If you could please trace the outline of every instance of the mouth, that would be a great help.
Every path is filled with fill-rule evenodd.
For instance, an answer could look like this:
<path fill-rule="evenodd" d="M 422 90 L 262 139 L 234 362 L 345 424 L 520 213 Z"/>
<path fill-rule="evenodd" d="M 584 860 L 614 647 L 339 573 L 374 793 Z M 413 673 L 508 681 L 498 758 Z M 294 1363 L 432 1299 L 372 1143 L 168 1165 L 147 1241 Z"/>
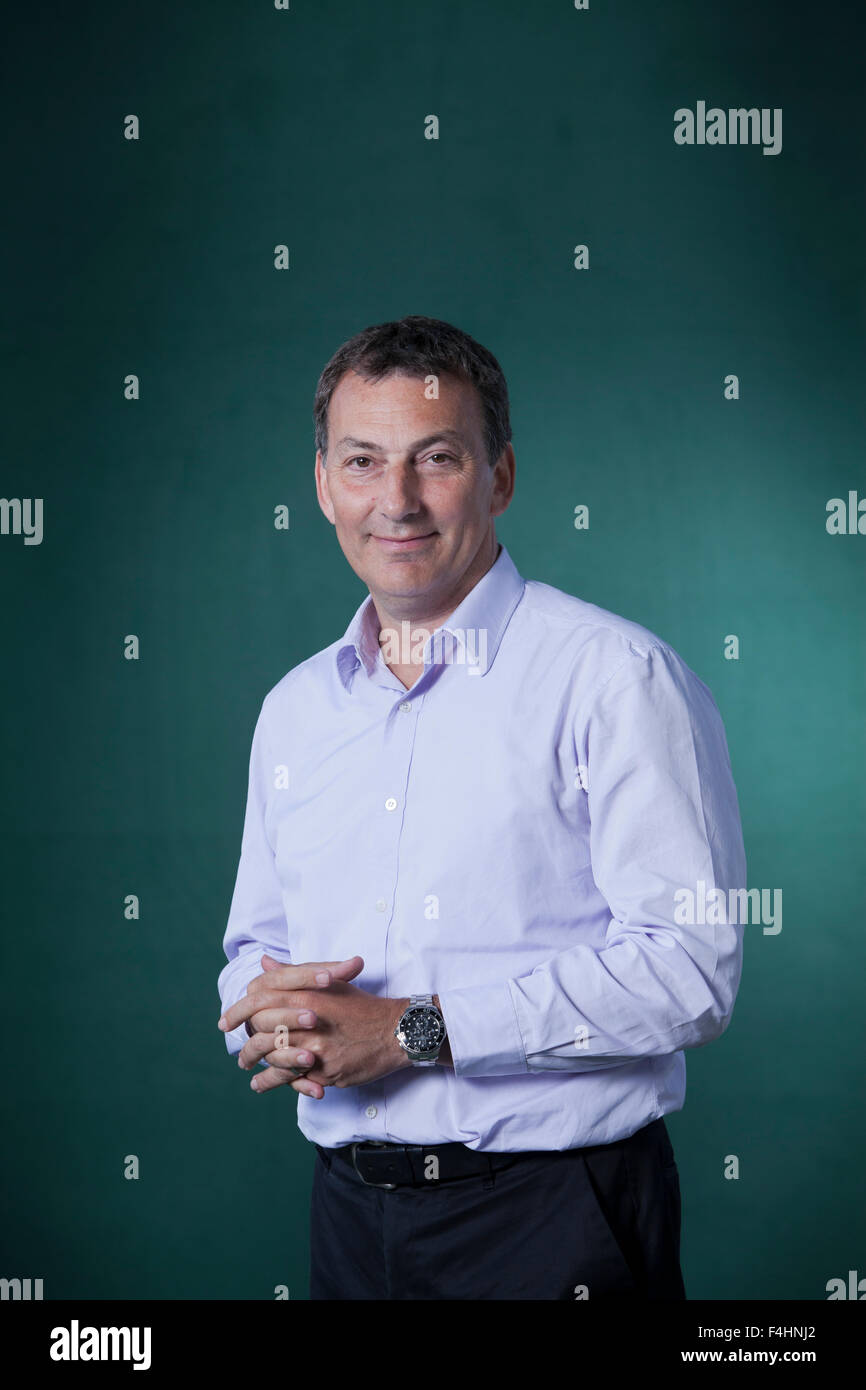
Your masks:
<path fill-rule="evenodd" d="M 373 538 L 387 549 L 398 552 L 412 550 L 420 547 L 425 544 L 435 536 L 435 531 L 427 534 L 400 538 L 391 538 L 373 535 Z"/>

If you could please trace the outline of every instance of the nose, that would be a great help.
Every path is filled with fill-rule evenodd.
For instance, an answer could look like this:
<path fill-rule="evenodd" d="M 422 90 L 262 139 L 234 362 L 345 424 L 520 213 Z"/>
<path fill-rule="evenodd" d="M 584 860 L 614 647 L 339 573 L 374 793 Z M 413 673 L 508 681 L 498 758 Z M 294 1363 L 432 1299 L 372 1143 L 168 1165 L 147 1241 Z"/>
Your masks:
<path fill-rule="evenodd" d="M 414 469 L 409 462 L 399 461 L 389 464 L 385 471 L 384 480 L 379 491 L 379 506 L 383 516 L 393 523 L 397 522 L 416 514 L 420 508 L 420 492 L 418 480 Z"/>

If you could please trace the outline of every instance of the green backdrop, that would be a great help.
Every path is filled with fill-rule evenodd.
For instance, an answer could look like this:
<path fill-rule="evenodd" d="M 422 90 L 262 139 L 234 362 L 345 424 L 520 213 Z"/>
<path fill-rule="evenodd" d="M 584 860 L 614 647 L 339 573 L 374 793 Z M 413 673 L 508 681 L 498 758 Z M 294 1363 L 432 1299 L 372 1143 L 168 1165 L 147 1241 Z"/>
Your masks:
<path fill-rule="evenodd" d="M 497 528 L 521 571 L 643 623 L 671 643 L 714 692 L 725 721 L 743 818 L 751 886 L 783 889 L 783 931 L 747 928 L 743 979 L 731 1027 L 718 1042 L 689 1054 L 686 1108 L 668 1118 L 683 1187 L 683 1264 L 689 1298 L 824 1299 L 827 1280 L 866 1268 L 862 1195 L 863 1107 L 864 535 L 827 534 L 828 499 L 863 495 L 863 214 L 862 29 L 850 4 L 638 2 L 489 0 L 421 5 L 298 1 L 212 4 L 17 8 L 9 23 L 2 98 L 7 221 L 3 496 L 44 499 L 42 543 L 2 534 L 4 1005 L 3 1277 L 44 1278 L 44 1298 L 273 1298 L 275 1285 L 307 1297 L 307 1211 L 313 1152 L 296 1128 L 294 1093 L 253 1096 L 216 1030 L 221 945 L 240 846 L 250 740 L 261 699 L 289 668 L 340 636 L 363 594 L 314 498 L 311 406 L 318 373 L 337 345 L 366 325 L 418 312 L 457 323 L 497 354 L 510 384 L 518 473 L 515 501 Z M 783 149 L 676 144 L 674 110 L 707 106 L 783 109 Z M 139 635 L 140 660 L 124 659 L 126 634 Z M 726 635 L 740 637 L 740 660 L 724 659 Z M 140 920 L 123 915 L 128 893 L 140 895 Z M 273 528 L 277 505 L 290 507 L 290 529 Z M 727 1154 L 740 1157 L 739 1180 L 724 1179 Z M 591 509 L 588 531 L 572 524 L 579 503 Z M 127 375 L 140 378 L 140 399 L 124 398 Z M 286 244 L 290 268 L 275 269 L 274 247 Z M 428 115 L 439 116 L 439 140 L 424 138 Z M 123 1177 L 129 1154 L 140 1160 L 138 1181 Z M 727 375 L 739 378 L 739 399 L 724 398 Z M 139 117 L 139 139 L 124 138 L 127 116 Z"/>

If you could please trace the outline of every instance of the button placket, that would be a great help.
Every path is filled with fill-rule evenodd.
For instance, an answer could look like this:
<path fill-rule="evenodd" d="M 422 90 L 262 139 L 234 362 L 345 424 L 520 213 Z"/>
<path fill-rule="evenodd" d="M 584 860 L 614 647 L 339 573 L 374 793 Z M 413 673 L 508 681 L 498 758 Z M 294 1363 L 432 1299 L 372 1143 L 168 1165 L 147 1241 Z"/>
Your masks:
<path fill-rule="evenodd" d="M 379 824 L 381 828 L 383 850 L 380 861 L 388 867 L 381 883 L 390 883 L 390 912 L 386 920 L 383 949 L 384 971 L 384 995 L 390 996 L 388 954 L 390 930 L 398 900 L 398 873 L 400 846 L 408 801 L 410 773 L 418 719 L 425 696 L 422 692 L 413 700 L 403 700 L 395 707 L 394 716 L 387 721 L 383 733 L 383 766 L 381 786 L 384 792 Z M 380 1120 L 387 1134 L 387 1076 L 381 1079 Z"/>

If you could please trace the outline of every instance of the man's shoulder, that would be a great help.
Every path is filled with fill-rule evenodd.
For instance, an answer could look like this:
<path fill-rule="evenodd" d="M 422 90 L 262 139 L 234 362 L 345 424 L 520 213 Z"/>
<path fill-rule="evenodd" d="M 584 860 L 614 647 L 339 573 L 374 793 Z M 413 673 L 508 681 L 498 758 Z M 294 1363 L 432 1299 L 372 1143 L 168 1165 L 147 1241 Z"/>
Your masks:
<path fill-rule="evenodd" d="M 645 625 L 540 581 L 526 581 L 523 622 L 526 642 L 535 641 L 556 652 L 570 672 L 576 696 L 582 702 L 592 700 L 604 690 L 635 681 L 655 680 L 669 695 L 676 691 L 691 702 L 714 701 L 711 690 L 671 644 Z"/>
<path fill-rule="evenodd" d="M 537 628 L 546 628 L 550 636 L 558 640 L 571 639 L 576 647 L 588 647 L 600 656 L 621 660 L 630 654 L 645 657 L 655 648 L 677 655 L 667 642 L 653 631 L 640 623 L 541 581 L 527 580 L 524 593 L 524 619 Z"/>
<path fill-rule="evenodd" d="M 304 702 L 322 693 L 333 668 L 337 652 L 343 641 L 342 636 L 326 647 L 306 658 L 287 671 L 265 695 L 262 708 L 270 710 L 279 709 L 297 700 Z"/>

